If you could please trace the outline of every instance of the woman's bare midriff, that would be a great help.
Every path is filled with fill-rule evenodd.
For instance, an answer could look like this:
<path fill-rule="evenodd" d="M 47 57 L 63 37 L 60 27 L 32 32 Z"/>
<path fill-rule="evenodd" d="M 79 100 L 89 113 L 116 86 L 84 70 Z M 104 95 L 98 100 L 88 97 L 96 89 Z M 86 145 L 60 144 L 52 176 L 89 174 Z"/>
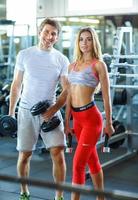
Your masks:
<path fill-rule="evenodd" d="M 88 86 L 79 85 L 75 84 L 77 85 L 71 85 L 71 103 L 73 107 L 79 107 L 89 104 L 92 100 L 93 102 L 94 97 L 93 96 L 95 88 L 88 87 Z"/>

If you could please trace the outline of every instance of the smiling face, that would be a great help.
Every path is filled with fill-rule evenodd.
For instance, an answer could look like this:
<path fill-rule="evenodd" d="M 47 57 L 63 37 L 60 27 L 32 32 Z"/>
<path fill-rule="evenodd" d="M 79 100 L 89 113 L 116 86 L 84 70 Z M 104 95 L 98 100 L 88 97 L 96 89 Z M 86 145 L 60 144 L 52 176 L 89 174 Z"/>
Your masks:
<path fill-rule="evenodd" d="M 88 53 L 92 51 L 93 42 L 91 33 L 89 31 L 85 31 L 81 33 L 79 39 L 79 43 L 80 51 L 83 53 Z"/>
<path fill-rule="evenodd" d="M 53 26 L 49 24 L 46 24 L 43 28 L 39 34 L 39 43 L 40 49 L 45 50 L 50 50 L 57 41 L 58 39 L 58 30 Z"/>

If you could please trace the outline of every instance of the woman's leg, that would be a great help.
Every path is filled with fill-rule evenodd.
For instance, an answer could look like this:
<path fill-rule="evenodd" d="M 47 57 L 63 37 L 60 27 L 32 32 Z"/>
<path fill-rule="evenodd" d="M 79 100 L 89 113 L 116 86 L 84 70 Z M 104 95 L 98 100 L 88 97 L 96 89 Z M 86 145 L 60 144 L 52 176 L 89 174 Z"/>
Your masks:
<path fill-rule="evenodd" d="M 78 144 L 75 153 L 73 160 L 73 174 L 72 183 L 75 184 L 79 184 L 84 185 L 85 183 L 85 171 L 87 164 L 88 164 L 91 169 L 93 173 L 91 174 L 96 174 L 100 172 L 101 168 L 101 167 L 97 153 L 96 146 L 96 144 L 100 136 L 102 128 L 102 118 L 99 112 L 96 107 L 94 108 L 95 107 L 92 108 L 87 110 L 79 113 L 75 113 L 76 121 L 79 121 L 81 129 L 81 130 L 78 128 L 77 123 L 73 124 L 76 125 L 75 130 L 75 136 L 76 134 L 78 140 Z M 72 193 L 71 200 L 80 200 L 80 194 L 76 193 Z M 98 187 L 98 183 L 97 179 L 99 179 L 95 176 L 96 181 L 95 182 Z M 101 183 L 100 179 L 99 182 Z"/>
<path fill-rule="evenodd" d="M 92 181 L 94 186 L 94 189 L 102 190 L 103 192 L 104 188 L 104 182 L 103 171 L 100 164 L 98 156 L 96 147 L 92 149 L 90 158 L 88 162 L 88 164 L 91 174 Z M 98 195 L 97 200 L 104 200 L 104 197 L 103 196 L 99 196 Z"/>
<path fill-rule="evenodd" d="M 103 174 L 103 170 L 101 169 L 98 173 L 94 174 L 91 174 L 91 176 L 93 183 L 95 189 L 102 190 L 103 192 L 104 188 L 104 181 Z M 98 195 L 97 200 L 105 200 L 104 196 L 99 196 Z"/>
<path fill-rule="evenodd" d="M 85 172 L 86 166 L 88 162 L 89 158 L 91 154 L 91 148 L 93 148 L 89 145 L 85 145 L 78 143 L 75 153 L 73 160 L 73 173 L 72 182 L 73 184 L 77 184 L 84 185 L 85 183 Z M 72 193 L 71 198 L 71 200 L 80 200 L 80 194 L 76 193 Z"/>
<path fill-rule="evenodd" d="M 81 127 L 77 121 L 76 120 L 72 121 L 74 122 L 73 127 L 74 129 L 77 142 L 79 142 L 79 140 L 82 128 Z M 78 193 L 72 192 L 71 195 L 71 200 L 80 200 L 80 194 Z M 75 153 L 73 159 L 74 161 L 72 162 L 74 163 L 76 159 L 75 156 L 77 155 L 75 155 L 77 152 L 78 145 L 77 145 Z M 72 180 L 72 186 L 74 184 L 73 181 L 73 177 Z M 73 168 L 74 168 L 74 164 L 73 163 Z M 74 169 L 73 171 L 74 174 Z"/>

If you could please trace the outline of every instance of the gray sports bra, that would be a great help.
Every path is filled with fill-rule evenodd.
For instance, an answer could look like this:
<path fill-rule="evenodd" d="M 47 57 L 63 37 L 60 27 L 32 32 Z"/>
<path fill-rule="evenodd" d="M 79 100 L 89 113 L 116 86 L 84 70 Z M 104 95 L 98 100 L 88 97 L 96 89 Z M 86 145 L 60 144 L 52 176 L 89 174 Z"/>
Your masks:
<path fill-rule="evenodd" d="M 75 70 L 76 66 L 76 62 L 74 65 L 72 69 L 69 73 L 68 78 L 70 83 L 72 84 L 76 84 L 88 86 L 94 88 L 98 85 L 99 81 L 99 78 L 98 77 L 93 70 L 93 66 L 94 68 L 95 64 L 97 61 L 95 63 L 95 60 L 91 65 L 84 69 L 80 71 Z"/>

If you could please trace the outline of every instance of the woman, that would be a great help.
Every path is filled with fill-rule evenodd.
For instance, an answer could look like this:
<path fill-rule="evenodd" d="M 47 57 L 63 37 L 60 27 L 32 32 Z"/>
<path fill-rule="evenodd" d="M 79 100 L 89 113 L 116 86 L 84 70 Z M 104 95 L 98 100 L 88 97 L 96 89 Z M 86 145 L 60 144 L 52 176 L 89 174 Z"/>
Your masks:
<path fill-rule="evenodd" d="M 106 117 L 106 121 L 105 125 L 104 130 L 110 137 L 114 131 L 112 124 L 112 117 L 110 95 L 110 89 L 107 68 L 105 64 L 102 59 L 101 47 L 95 30 L 89 27 L 85 27 L 80 30 L 77 37 L 76 42 L 76 46 L 75 50 L 76 54 L 75 62 L 69 65 L 69 89 L 67 103 L 66 107 L 65 126 L 65 130 L 66 134 L 73 132 L 69 125 L 70 116 L 73 115 L 73 129 L 78 142 L 73 160 L 73 172 L 72 183 L 81 185 L 85 184 L 85 169 L 87 165 L 88 165 L 93 183 L 95 189 L 104 190 L 103 172 L 99 160 L 97 152 L 96 144 L 99 138 L 102 131 L 103 125 L 103 121 L 102 116 L 94 102 L 94 95 L 100 82 L 101 87 Z M 81 196 L 77 193 L 72 193 L 71 200 L 79 200 Z M 104 196 L 98 196 L 96 200 L 104 200 Z"/>

